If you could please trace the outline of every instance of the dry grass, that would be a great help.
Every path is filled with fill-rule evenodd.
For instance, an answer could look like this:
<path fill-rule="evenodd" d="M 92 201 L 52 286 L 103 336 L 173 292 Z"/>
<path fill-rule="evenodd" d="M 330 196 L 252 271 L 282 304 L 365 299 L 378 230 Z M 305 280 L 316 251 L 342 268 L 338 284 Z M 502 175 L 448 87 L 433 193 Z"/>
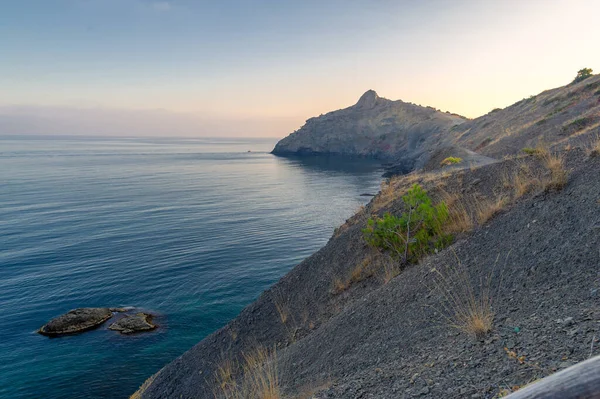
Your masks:
<path fill-rule="evenodd" d="M 276 292 L 273 297 L 273 303 L 278 315 L 280 320 L 288 335 L 289 342 L 294 343 L 297 338 L 297 334 L 299 330 L 297 320 L 299 319 L 290 311 L 290 307 L 288 304 L 288 299 L 285 298 L 281 292 Z"/>
<path fill-rule="evenodd" d="M 386 284 L 390 282 L 394 278 L 400 274 L 400 268 L 399 264 L 395 260 L 390 257 L 386 257 L 386 258 L 382 260 L 382 266 L 383 270 L 382 277 L 383 283 Z"/>
<path fill-rule="evenodd" d="M 243 361 L 241 365 L 235 363 L 229 360 L 225 361 L 217 370 L 215 374 L 214 395 L 216 399 L 282 399 L 276 352 L 274 349 L 271 351 L 265 348 L 259 348 L 249 354 L 243 354 Z M 234 371 L 239 371 L 241 375 L 237 380 Z"/>
<path fill-rule="evenodd" d="M 521 173 L 518 172 L 513 175 L 512 182 L 512 186 L 514 190 L 514 194 L 515 200 L 519 198 L 530 192 L 532 188 L 531 180 Z"/>
<path fill-rule="evenodd" d="M 568 172 L 565 166 L 564 156 L 557 154 L 547 153 L 542 158 L 546 168 L 550 171 L 550 176 L 548 180 L 545 184 L 545 190 L 559 190 L 563 189 L 566 185 L 568 180 Z"/>
<path fill-rule="evenodd" d="M 455 194 L 451 194 L 441 189 L 440 194 L 440 199 L 448 206 L 449 214 L 448 222 L 444 225 L 444 232 L 446 233 L 453 234 L 467 232 L 473 230 L 474 226 L 473 220 L 469 211 L 466 198 Z"/>
<path fill-rule="evenodd" d="M 351 271 L 349 276 L 344 279 L 337 277 L 333 280 L 332 292 L 334 295 L 345 291 L 353 285 L 366 279 L 372 277 L 375 273 L 375 262 L 373 256 L 368 256 L 361 262 L 354 267 Z"/>
<path fill-rule="evenodd" d="M 131 395 L 129 399 L 141 399 L 141 398 L 144 393 L 151 385 L 160 372 L 161 371 L 159 371 L 147 379 L 134 394 Z"/>
<path fill-rule="evenodd" d="M 350 287 L 350 284 L 348 284 L 349 280 L 342 280 L 341 278 L 337 277 L 333 279 L 332 294 L 336 295 L 345 291 Z"/>
<path fill-rule="evenodd" d="M 480 278 L 478 290 L 473 285 L 468 270 L 457 259 L 457 265 L 449 267 L 442 271 L 434 269 L 435 276 L 434 281 L 435 289 L 441 294 L 441 312 L 448 322 L 450 326 L 479 339 L 491 331 L 493 327 L 494 313 L 492 306 L 492 297 L 490 288 L 492 279 L 492 273 L 486 278 Z"/>
<path fill-rule="evenodd" d="M 589 148 L 588 153 L 590 157 L 600 157 L 600 134 L 599 134 L 595 136 L 595 137 L 592 141 Z"/>
<path fill-rule="evenodd" d="M 480 226 L 484 224 L 496 215 L 506 206 L 508 201 L 503 197 L 499 197 L 494 200 L 480 200 L 476 201 L 475 206 L 477 221 Z"/>
<path fill-rule="evenodd" d="M 231 390 L 233 390 L 236 384 L 234 377 L 234 371 L 239 366 L 230 359 L 225 359 L 216 370 L 216 379 L 218 383 L 219 388 L 217 392 L 228 392 Z"/>
<path fill-rule="evenodd" d="M 277 298 L 274 303 L 282 324 L 286 324 L 289 318 L 289 310 L 287 305 L 281 298 Z"/>
<path fill-rule="evenodd" d="M 302 387 L 296 395 L 294 395 L 294 399 L 313 399 L 315 394 L 328 388 L 333 384 L 333 380 L 330 378 L 323 382 L 317 383 L 312 383 Z"/>
<path fill-rule="evenodd" d="M 381 183 L 381 189 L 379 194 L 374 198 L 373 205 L 373 211 L 376 211 L 390 204 L 393 200 L 397 198 L 396 192 L 396 188 L 395 188 L 398 178 L 393 177 Z"/>
<path fill-rule="evenodd" d="M 537 191 L 542 189 L 543 187 L 542 181 L 534 175 L 530 168 L 527 164 L 522 163 L 517 170 L 513 175 L 510 181 L 509 186 L 513 188 L 513 194 L 515 200 L 529 193 Z M 543 153 L 541 149 L 539 153 Z"/>

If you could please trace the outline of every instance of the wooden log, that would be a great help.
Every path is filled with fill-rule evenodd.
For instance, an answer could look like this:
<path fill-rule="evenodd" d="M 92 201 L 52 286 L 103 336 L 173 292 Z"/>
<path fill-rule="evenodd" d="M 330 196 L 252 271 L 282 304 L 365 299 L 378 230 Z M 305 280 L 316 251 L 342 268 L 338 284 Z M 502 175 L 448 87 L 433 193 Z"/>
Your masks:
<path fill-rule="evenodd" d="M 542 379 L 506 397 L 508 399 L 600 399 L 600 356 L 595 357 L 579 363 L 559 372 Z"/>

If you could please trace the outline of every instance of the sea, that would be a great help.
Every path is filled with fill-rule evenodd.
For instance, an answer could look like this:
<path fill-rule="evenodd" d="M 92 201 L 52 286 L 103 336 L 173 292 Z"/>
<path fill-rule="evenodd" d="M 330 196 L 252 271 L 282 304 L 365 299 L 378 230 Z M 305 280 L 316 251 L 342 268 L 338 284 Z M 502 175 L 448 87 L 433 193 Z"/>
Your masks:
<path fill-rule="evenodd" d="M 371 198 L 360 194 L 377 192 L 381 181 L 382 167 L 373 161 L 327 157 L 284 158 L 269 154 L 277 139 L 153 138 L 124 138 L 21 136 L 0 136 L 0 398 L 14 399 L 103 398 L 128 398 L 149 376 L 235 317 L 240 311 L 297 264 L 327 243 L 334 230 Z M 155 314 L 156 331 L 127 336 L 108 329 L 109 321 L 93 331 L 51 339 L 35 332 L 48 320 L 77 307 L 130 307 Z"/>

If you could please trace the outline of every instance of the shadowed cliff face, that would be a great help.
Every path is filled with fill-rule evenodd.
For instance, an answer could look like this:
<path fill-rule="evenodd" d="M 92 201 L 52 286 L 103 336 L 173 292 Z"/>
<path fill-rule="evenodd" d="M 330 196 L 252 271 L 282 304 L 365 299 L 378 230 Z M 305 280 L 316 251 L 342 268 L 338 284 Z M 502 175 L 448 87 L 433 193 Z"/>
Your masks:
<path fill-rule="evenodd" d="M 392 101 L 378 96 L 375 91 L 369 90 L 363 94 L 355 105 L 307 120 L 304 126 L 278 143 L 273 151 L 276 155 L 297 154 L 332 154 L 373 157 L 387 160 L 403 158 L 408 170 L 412 169 L 418 158 L 440 140 L 442 134 L 455 125 L 464 123 L 466 119 L 459 116 L 441 112 L 429 107 L 423 107 L 401 101 Z"/>

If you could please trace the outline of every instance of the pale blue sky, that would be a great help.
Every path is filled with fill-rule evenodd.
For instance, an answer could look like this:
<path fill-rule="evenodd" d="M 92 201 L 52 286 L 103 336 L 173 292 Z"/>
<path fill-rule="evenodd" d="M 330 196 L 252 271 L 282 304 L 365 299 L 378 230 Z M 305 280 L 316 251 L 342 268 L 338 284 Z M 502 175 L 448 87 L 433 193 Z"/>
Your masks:
<path fill-rule="evenodd" d="M 130 134 L 143 134 L 147 122 L 136 127 L 135 119 L 159 118 L 163 124 L 178 123 L 180 135 L 210 134 L 208 126 L 223 135 L 262 135 L 283 136 L 300 126 L 307 117 L 353 104 L 364 91 L 372 88 L 385 97 L 429 105 L 474 117 L 540 91 L 567 83 L 582 66 L 600 69 L 598 14 L 600 5 L 597 0 L 503 0 L 418 1 L 352 0 L 253 1 L 245 0 L 198 1 L 187 0 L 0 0 L 0 116 L 10 114 L 10 123 L 0 121 L 0 128 L 15 130 L 26 114 L 51 124 L 53 118 L 89 119 L 89 123 L 101 123 L 112 113 L 131 120 L 126 126 Z M 86 116 L 68 117 L 84 107 Z M 74 124 L 79 131 L 86 126 Z"/>

